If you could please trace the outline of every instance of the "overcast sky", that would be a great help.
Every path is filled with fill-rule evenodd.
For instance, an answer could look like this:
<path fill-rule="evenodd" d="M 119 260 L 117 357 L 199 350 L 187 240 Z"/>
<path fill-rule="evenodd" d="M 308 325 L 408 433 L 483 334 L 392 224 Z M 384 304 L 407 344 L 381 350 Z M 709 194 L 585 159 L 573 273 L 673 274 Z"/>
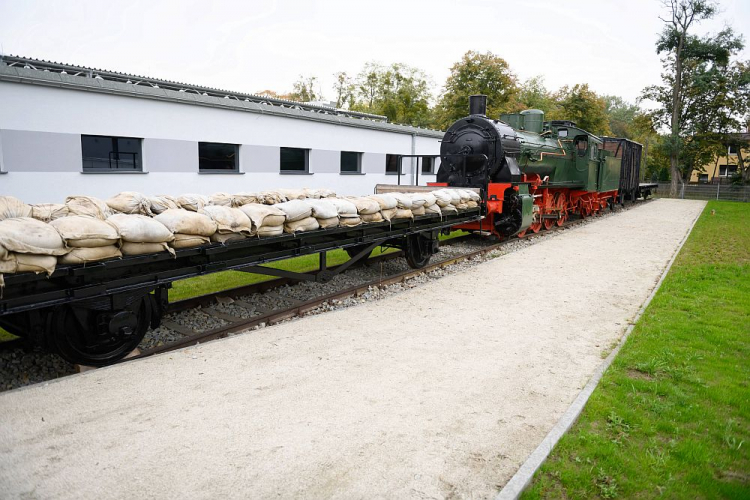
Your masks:
<path fill-rule="evenodd" d="M 598 93 L 619 95 L 633 102 L 645 86 L 659 82 L 661 65 L 653 45 L 662 26 L 658 16 L 665 13 L 658 0 L 498 1 L 483 0 L 379 1 L 297 0 L 211 1 L 108 0 L 78 1 L 0 0 L 0 49 L 5 53 L 246 92 L 289 91 L 299 75 L 316 76 L 321 80 L 324 97 L 332 99 L 333 72 L 358 73 L 368 60 L 386 64 L 400 62 L 423 69 L 432 79 L 436 95 L 449 73 L 449 69 L 467 50 L 490 51 L 506 59 L 521 80 L 541 74 L 550 90 L 566 84 L 587 83 Z M 713 21 L 700 24 L 699 31 L 715 31 L 728 24 L 741 34 L 750 24 L 750 0 L 721 0 L 722 13 Z M 750 60 L 750 52 L 746 48 L 741 57 Z"/>

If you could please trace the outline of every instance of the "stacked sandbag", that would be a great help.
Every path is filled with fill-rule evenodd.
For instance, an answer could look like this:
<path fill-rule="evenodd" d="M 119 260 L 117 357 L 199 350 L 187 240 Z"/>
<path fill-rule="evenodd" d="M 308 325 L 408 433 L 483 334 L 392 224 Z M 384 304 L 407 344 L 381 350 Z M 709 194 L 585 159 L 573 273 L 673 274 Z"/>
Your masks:
<path fill-rule="evenodd" d="M 33 272 L 37 273 L 45 272 L 49 275 L 53 273 L 57 262 L 57 257 L 64 255 L 69 252 L 62 238 L 55 228 L 45 223 L 29 217 L 19 217 L 0 220 L 0 277 L 4 273 Z M 0 278 L 0 286 L 3 284 Z"/>
<path fill-rule="evenodd" d="M 320 228 L 326 228 L 337 227 L 339 224 L 339 215 L 337 206 L 328 199 L 307 199 L 306 202 L 311 208 L 311 214 L 317 221 Z"/>
<path fill-rule="evenodd" d="M 220 192 L 219 193 L 215 193 L 209 196 L 209 201 L 208 205 L 212 205 L 221 206 L 231 207 L 235 206 L 234 201 L 233 195 L 228 193 Z"/>
<path fill-rule="evenodd" d="M 180 205 L 174 197 L 167 195 L 158 195 L 149 197 L 150 205 L 150 210 L 153 215 L 157 215 L 169 209 L 179 209 Z"/>
<path fill-rule="evenodd" d="M 103 200 L 95 197 L 79 195 L 66 197 L 65 202 L 69 215 L 77 215 L 94 217 L 105 221 L 109 216 L 115 213 Z"/>
<path fill-rule="evenodd" d="M 173 232 L 157 220 L 140 214 L 117 214 L 108 218 L 107 222 L 117 230 L 122 241 L 121 251 L 123 255 L 140 255 L 167 251 L 174 254 L 168 243 L 174 240 Z"/>
<path fill-rule="evenodd" d="M 343 227 L 353 227 L 361 224 L 361 220 L 358 214 L 357 206 L 350 200 L 341 198 L 327 198 L 327 200 L 335 206 L 337 210 L 339 218 L 339 225 Z"/>
<path fill-rule="evenodd" d="M 50 203 L 46 204 L 41 204 L 31 205 L 31 217 L 42 222 L 49 222 L 59 218 L 68 216 L 69 212 L 67 206 L 63 204 L 53 204 Z"/>
<path fill-rule="evenodd" d="M 443 214 L 450 213 L 458 213 L 454 202 L 457 204 L 460 203 L 460 195 L 453 192 L 455 190 L 445 189 L 433 191 L 432 193 L 436 198 L 436 202 Z"/>
<path fill-rule="evenodd" d="M 57 258 L 60 264 L 83 264 L 115 258 L 123 256 L 117 245 L 120 243 L 120 237 L 117 229 L 110 224 L 95 217 L 83 216 L 70 216 L 57 219 L 48 223 L 60 234 L 66 245 L 70 248 L 70 252 Z"/>
<path fill-rule="evenodd" d="M 32 217 L 32 207 L 19 199 L 12 196 L 0 196 L 0 220 L 12 218 L 25 217 Z"/>
<path fill-rule="evenodd" d="M 414 193 L 407 193 L 412 201 L 412 206 L 411 211 L 414 216 L 420 216 L 426 214 L 425 208 L 427 201 L 423 193 L 416 192 Z"/>
<path fill-rule="evenodd" d="M 284 224 L 286 220 L 286 215 L 283 211 L 272 205 L 266 205 L 258 203 L 248 203 L 238 208 L 252 221 L 254 233 L 260 237 L 275 236 L 282 235 L 284 228 Z"/>
<path fill-rule="evenodd" d="M 275 191 L 279 193 L 285 197 L 287 201 L 296 200 L 303 200 L 308 197 L 304 189 L 294 189 L 282 188 Z"/>
<path fill-rule="evenodd" d="M 277 191 L 264 191 L 257 194 L 256 198 L 258 203 L 269 205 L 273 205 L 282 203 L 287 201 L 287 198 L 281 193 Z"/>
<path fill-rule="evenodd" d="M 312 207 L 306 201 L 300 200 L 292 200 L 274 205 L 275 207 L 283 211 L 286 216 L 286 221 L 284 227 L 284 232 L 289 233 L 301 232 L 314 230 L 320 227 L 316 218 L 312 216 Z"/>
<path fill-rule="evenodd" d="M 313 188 L 315 189 L 308 188 L 304 188 L 303 190 L 305 197 L 311 199 L 332 198 L 336 198 L 336 193 L 332 190 L 324 188 Z"/>
<path fill-rule="evenodd" d="M 232 194 L 233 203 L 235 208 L 239 208 L 244 205 L 249 204 L 254 204 L 258 203 L 258 193 L 244 192 L 239 193 Z"/>
<path fill-rule="evenodd" d="M 425 214 L 430 215 L 441 215 L 442 213 L 438 204 L 436 196 L 431 192 L 424 192 L 423 196 L 425 200 Z"/>
<path fill-rule="evenodd" d="M 114 212 L 118 212 L 128 214 L 138 214 L 150 216 L 153 215 L 151 209 L 151 200 L 146 196 L 137 192 L 125 191 L 127 192 L 122 192 L 106 200 L 107 206 L 111 208 Z"/>
<path fill-rule="evenodd" d="M 366 223 L 381 222 L 384 220 L 382 215 L 380 212 L 380 204 L 375 200 L 369 197 L 350 197 L 346 198 L 353 203 L 357 208 L 358 214 L 362 222 Z"/>
<path fill-rule="evenodd" d="M 210 200 L 207 196 L 199 194 L 183 194 L 185 195 L 177 196 L 176 200 L 180 208 L 190 211 L 197 212 L 209 204 Z"/>
<path fill-rule="evenodd" d="M 169 209 L 154 217 L 154 219 L 166 227 L 174 236 L 171 246 L 176 249 L 193 247 L 203 245 L 209 243 L 211 237 L 217 232 L 217 224 L 208 216 L 204 214 L 181 209 Z"/>
<path fill-rule="evenodd" d="M 211 218 L 217 225 L 217 230 L 211 237 L 211 241 L 223 243 L 240 240 L 244 239 L 253 235 L 254 233 L 251 220 L 245 213 L 238 209 L 220 205 L 211 205 L 204 208 L 197 213 L 203 214 Z"/>
<path fill-rule="evenodd" d="M 386 195 L 396 199 L 397 204 L 395 209 L 381 210 L 381 213 L 386 220 L 391 221 L 395 219 L 402 219 L 413 218 L 412 208 L 414 203 L 409 194 L 405 193 L 391 192 L 393 193 L 387 193 Z"/>

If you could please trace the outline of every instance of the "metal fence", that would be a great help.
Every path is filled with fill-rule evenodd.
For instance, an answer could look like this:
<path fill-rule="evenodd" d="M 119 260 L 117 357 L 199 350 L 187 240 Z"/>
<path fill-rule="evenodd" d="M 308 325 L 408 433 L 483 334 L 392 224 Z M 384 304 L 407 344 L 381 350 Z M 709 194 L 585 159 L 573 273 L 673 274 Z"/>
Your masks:
<path fill-rule="evenodd" d="M 717 200 L 732 201 L 750 202 L 750 186 L 741 186 L 721 184 L 684 184 L 678 186 L 678 190 L 676 198 L 687 199 Z M 659 183 L 656 195 L 654 196 L 667 198 L 670 197 L 670 183 Z"/>

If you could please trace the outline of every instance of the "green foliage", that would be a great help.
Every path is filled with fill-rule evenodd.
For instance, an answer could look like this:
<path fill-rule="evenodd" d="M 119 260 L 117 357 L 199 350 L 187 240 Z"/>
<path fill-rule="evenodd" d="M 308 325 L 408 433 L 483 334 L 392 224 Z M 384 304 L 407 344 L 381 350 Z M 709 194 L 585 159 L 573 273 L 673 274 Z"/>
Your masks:
<path fill-rule="evenodd" d="M 512 112 L 517 112 L 528 109 L 538 109 L 543 111 L 548 114 L 556 108 L 557 104 L 552 95 L 545 87 L 543 77 L 537 76 L 529 79 L 521 84 L 515 97 L 515 101 L 513 104 Z"/>
<path fill-rule="evenodd" d="M 518 90 L 517 79 L 505 60 L 491 52 L 481 53 L 470 51 L 463 55 L 462 60 L 451 66 L 451 72 L 444 86 L 443 93 L 436 108 L 435 124 L 437 128 L 444 130 L 457 120 L 468 115 L 469 109 L 469 95 L 483 94 L 488 96 L 488 116 L 497 117 L 501 114 L 510 110 Z"/>
<path fill-rule="evenodd" d="M 750 204 L 710 201 L 657 294 L 592 395 L 579 419 L 560 441 L 532 481 L 522 498 L 748 498 L 750 457 L 746 447 L 750 441 L 750 328 Z"/>
<path fill-rule="evenodd" d="M 578 126 L 596 135 L 610 135 L 609 119 L 606 108 L 606 100 L 598 95 L 589 88 L 588 84 L 577 84 L 572 87 L 564 86 L 554 96 L 558 106 L 550 114 L 549 119 L 565 119 L 574 121 Z"/>
<path fill-rule="evenodd" d="M 609 127 L 612 135 L 616 137 L 621 137 L 633 139 L 636 134 L 636 130 L 631 130 L 639 110 L 638 105 L 627 102 L 621 97 L 610 95 L 601 96 L 605 103 L 605 112 L 608 117 Z"/>
<path fill-rule="evenodd" d="M 431 114 L 429 106 L 429 101 L 431 97 L 429 80 L 423 70 L 398 63 L 385 67 L 375 63 L 367 63 L 353 84 L 352 94 L 356 94 L 357 99 L 351 98 L 349 107 L 353 110 L 362 111 L 386 116 L 390 122 L 426 127 L 431 123 Z"/>
<path fill-rule="evenodd" d="M 314 76 L 310 77 L 303 77 L 301 74 L 299 78 L 293 85 L 293 91 L 288 95 L 289 99 L 300 102 L 305 102 L 318 101 L 323 99 L 323 97 L 318 79 Z"/>

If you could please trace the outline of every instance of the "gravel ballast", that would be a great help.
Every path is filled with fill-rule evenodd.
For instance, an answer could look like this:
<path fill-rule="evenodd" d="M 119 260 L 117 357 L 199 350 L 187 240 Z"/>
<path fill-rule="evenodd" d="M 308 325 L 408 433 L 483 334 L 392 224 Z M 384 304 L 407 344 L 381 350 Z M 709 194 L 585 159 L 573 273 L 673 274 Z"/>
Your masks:
<path fill-rule="evenodd" d="M 561 234 L 437 280 L 400 284 L 410 290 L 373 301 L 352 299 L 358 306 L 288 322 L 243 335 L 0 395 L 4 423 L 0 428 L 0 478 L 6 495 L 66 498 L 307 497 L 491 497 L 503 485 L 570 404 L 646 298 L 704 203 L 694 201 L 660 200 Z"/>

